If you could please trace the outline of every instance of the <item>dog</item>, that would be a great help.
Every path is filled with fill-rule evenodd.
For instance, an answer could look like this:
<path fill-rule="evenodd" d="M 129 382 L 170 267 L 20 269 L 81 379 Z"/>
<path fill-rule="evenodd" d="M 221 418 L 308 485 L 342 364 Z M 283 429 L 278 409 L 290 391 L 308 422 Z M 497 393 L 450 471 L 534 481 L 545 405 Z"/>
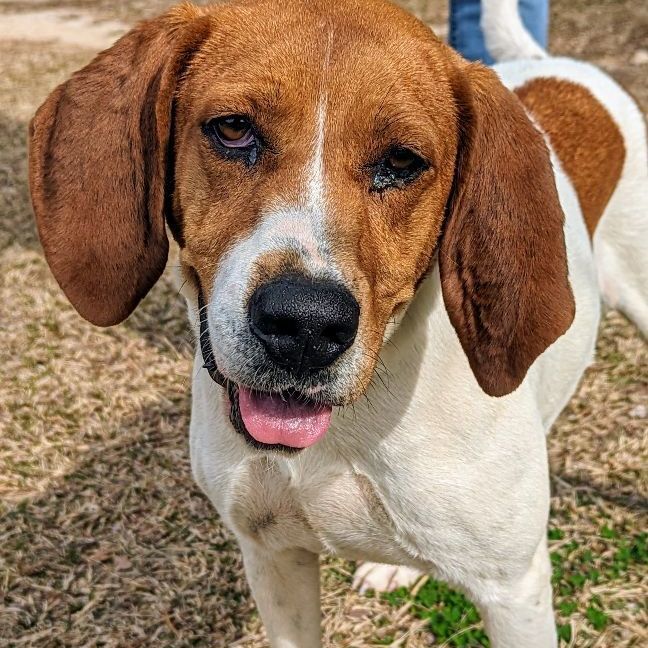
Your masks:
<path fill-rule="evenodd" d="M 518 60 L 491 69 L 464 60 L 414 17 L 382 0 L 239 0 L 205 9 L 185 4 L 138 26 L 52 92 L 30 123 L 30 187 L 40 238 L 53 275 L 79 314 L 101 327 L 117 324 L 129 315 L 166 268 L 169 232 L 178 245 L 184 294 L 197 341 L 193 378 L 190 450 L 194 477 L 240 543 L 246 574 L 272 646 L 308 648 L 321 645 L 318 556 L 322 551 L 361 561 L 355 586 L 382 590 L 428 571 L 466 592 L 478 607 L 495 648 L 545 648 L 556 645 L 546 533 L 550 491 L 545 436 L 593 358 L 602 300 L 648 331 L 648 171 L 644 117 L 628 94 L 596 67 L 566 59 Z"/>

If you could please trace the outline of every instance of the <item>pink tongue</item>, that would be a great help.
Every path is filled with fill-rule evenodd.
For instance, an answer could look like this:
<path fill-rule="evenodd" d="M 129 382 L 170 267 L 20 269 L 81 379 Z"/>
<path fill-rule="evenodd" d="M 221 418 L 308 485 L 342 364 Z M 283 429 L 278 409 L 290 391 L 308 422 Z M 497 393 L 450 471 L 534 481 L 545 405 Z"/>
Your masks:
<path fill-rule="evenodd" d="M 296 448 L 304 448 L 312 445 L 325 435 L 329 428 L 332 411 L 331 406 L 317 405 L 275 395 L 254 393 L 245 388 L 239 387 L 239 406 L 242 419 L 249 434 L 256 440 L 265 444 L 279 444 Z"/>

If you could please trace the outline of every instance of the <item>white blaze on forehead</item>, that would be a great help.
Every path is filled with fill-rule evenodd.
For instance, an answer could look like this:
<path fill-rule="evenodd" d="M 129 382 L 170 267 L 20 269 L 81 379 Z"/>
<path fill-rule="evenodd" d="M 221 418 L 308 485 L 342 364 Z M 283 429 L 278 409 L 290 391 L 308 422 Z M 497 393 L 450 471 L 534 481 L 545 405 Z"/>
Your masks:
<path fill-rule="evenodd" d="M 312 212 L 326 214 L 326 203 L 324 169 L 324 146 L 326 114 L 326 94 L 320 97 L 317 108 L 316 120 L 315 144 L 312 158 L 310 164 L 307 188 L 307 206 Z"/>
<path fill-rule="evenodd" d="M 339 278 L 339 270 L 335 267 L 332 257 L 326 228 L 328 211 L 326 196 L 326 184 L 324 166 L 324 150 L 326 115 L 326 95 L 320 97 L 315 116 L 315 123 L 312 153 L 304 174 L 304 192 L 297 204 L 281 206 L 272 210 L 271 214 L 276 217 L 279 232 L 290 230 L 293 246 L 299 248 L 307 269 L 318 275 L 324 274 L 334 278 Z"/>
<path fill-rule="evenodd" d="M 326 188 L 324 164 L 324 149 L 326 133 L 327 101 L 327 85 L 333 34 L 330 28 L 327 34 L 327 42 L 323 60 L 320 80 L 319 95 L 315 117 L 314 142 L 313 152 L 308 169 L 306 205 L 312 221 L 313 235 L 321 241 L 325 240 L 325 222 L 327 214 Z"/>

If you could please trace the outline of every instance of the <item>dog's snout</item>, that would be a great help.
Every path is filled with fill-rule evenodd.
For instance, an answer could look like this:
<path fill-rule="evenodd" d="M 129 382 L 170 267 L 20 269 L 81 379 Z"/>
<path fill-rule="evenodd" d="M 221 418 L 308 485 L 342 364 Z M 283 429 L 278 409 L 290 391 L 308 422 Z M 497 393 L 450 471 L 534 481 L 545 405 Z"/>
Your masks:
<path fill-rule="evenodd" d="M 314 280 L 296 275 L 278 278 L 260 286 L 254 293 L 250 301 L 249 310 L 251 330 L 264 346 L 268 354 L 274 362 L 295 374 L 301 374 L 329 366 L 353 344 L 358 327 L 360 307 L 353 295 L 343 285 L 330 281 Z"/>

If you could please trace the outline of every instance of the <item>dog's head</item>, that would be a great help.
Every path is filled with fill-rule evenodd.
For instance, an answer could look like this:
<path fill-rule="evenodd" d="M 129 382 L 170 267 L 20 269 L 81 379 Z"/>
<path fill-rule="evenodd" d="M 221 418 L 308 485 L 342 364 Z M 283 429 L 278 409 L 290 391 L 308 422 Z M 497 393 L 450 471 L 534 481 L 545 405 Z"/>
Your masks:
<path fill-rule="evenodd" d="M 244 0 L 203 10 L 186 4 L 155 20 L 141 24 L 54 91 L 39 110 L 31 126 L 30 176 L 34 208 L 45 253 L 55 276 L 77 311 L 97 325 L 112 325 L 126 318 L 159 277 L 167 259 L 166 223 L 179 244 L 185 277 L 206 300 L 208 333 L 216 366 L 229 382 L 235 420 L 260 443 L 306 446 L 325 432 L 331 405 L 351 403 L 367 389 L 390 321 L 407 307 L 422 279 L 438 259 L 446 307 L 479 385 L 491 396 L 514 391 L 537 356 L 570 326 L 574 306 L 568 282 L 561 213 L 546 146 L 516 99 L 486 67 L 464 61 L 414 18 L 382 0 L 309 1 Z"/>

